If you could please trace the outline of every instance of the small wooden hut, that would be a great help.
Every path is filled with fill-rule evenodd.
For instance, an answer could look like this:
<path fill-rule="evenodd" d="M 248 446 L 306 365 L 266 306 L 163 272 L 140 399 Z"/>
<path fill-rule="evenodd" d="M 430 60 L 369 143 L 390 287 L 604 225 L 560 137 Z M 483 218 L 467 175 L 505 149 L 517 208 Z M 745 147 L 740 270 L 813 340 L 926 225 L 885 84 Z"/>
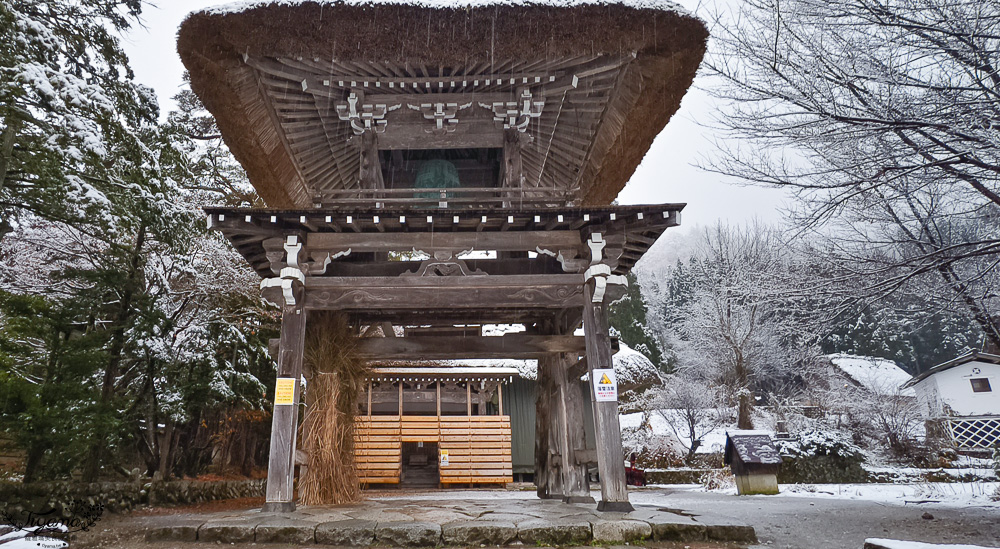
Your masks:
<path fill-rule="evenodd" d="M 370 361 L 505 358 L 537 358 L 539 383 L 536 420 L 536 479 L 541 497 L 588 501 L 587 465 L 597 463 L 602 484 L 601 510 L 629 510 L 616 402 L 596 402 L 589 411 L 571 379 L 588 370 L 611 367 L 607 306 L 623 292 L 626 274 L 666 228 L 679 224 L 682 204 L 610 205 L 681 102 L 704 54 L 707 32 L 703 23 L 668 2 L 542 3 L 477 2 L 440 5 L 395 2 L 283 0 L 239 3 L 192 13 L 179 28 L 178 48 L 195 92 L 215 117 L 223 137 L 269 209 L 206 208 L 212 226 L 222 232 L 262 277 L 262 295 L 283 308 L 276 386 L 287 389 L 274 407 L 266 509 L 293 510 L 293 461 L 305 327 L 310 311 L 339 311 L 354 325 L 382 325 L 387 336 L 404 326 L 404 336 L 360 339 L 357 356 Z M 497 336 L 462 333 L 462 325 L 523 324 L 527 332 Z M 586 448 L 582 416 L 593 411 L 596 448 Z M 470 249 L 489 253 L 473 260 L 461 255 Z M 586 335 L 572 335 L 582 321 Z"/>
<path fill-rule="evenodd" d="M 724 457 L 724 464 L 730 465 L 735 478 L 739 495 L 754 495 L 758 494 L 773 495 L 779 492 L 777 476 L 782 460 L 769 433 L 757 431 L 735 431 L 727 433 Z"/>

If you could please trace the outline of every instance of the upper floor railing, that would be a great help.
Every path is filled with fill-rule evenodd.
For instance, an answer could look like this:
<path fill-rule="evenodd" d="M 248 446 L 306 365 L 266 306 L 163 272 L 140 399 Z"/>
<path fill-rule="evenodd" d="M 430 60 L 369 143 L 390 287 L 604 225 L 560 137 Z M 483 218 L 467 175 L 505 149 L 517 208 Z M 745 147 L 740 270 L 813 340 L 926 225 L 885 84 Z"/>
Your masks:
<path fill-rule="evenodd" d="M 576 205 L 577 196 L 563 188 L 547 187 L 515 188 L 484 188 L 456 187 L 451 188 L 336 189 L 324 191 L 314 196 L 314 206 L 325 208 L 350 208 L 367 207 L 391 209 L 484 209 L 520 207 L 563 207 Z"/>

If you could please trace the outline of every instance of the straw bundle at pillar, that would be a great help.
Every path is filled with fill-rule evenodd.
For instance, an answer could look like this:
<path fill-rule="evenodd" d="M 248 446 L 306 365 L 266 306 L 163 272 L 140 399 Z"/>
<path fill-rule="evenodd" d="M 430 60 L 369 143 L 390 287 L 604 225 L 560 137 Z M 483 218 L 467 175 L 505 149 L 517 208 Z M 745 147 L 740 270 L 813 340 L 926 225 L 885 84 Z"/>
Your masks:
<path fill-rule="evenodd" d="M 338 504 L 358 501 L 360 497 L 358 477 L 354 456 L 354 420 L 357 409 L 358 397 L 366 382 L 367 369 L 365 361 L 357 359 L 355 351 L 357 337 L 355 331 L 348 323 L 345 316 L 332 313 L 315 313 L 309 324 L 304 357 L 307 369 L 307 407 L 302 426 L 303 447 L 308 457 L 308 463 L 300 480 L 299 492 L 302 504 Z"/>

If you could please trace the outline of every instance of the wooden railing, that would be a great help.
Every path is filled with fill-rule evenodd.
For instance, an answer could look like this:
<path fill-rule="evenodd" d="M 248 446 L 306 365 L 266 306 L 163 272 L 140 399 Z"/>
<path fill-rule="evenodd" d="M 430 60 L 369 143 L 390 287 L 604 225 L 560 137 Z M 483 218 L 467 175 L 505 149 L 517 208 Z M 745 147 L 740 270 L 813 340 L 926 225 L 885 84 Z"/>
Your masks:
<path fill-rule="evenodd" d="M 357 416 L 355 426 L 355 453 L 360 482 L 365 483 L 399 483 L 402 471 L 402 442 L 436 443 L 440 450 L 448 450 L 448 465 L 439 465 L 440 483 L 445 484 L 491 484 L 512 482 L 511 439 L 510 416 Z"/>
<path fill-rule="evenodd" d="M 576 198 L 573 194 L 561 188 L 549 187 L 521 188 L 469 188 L 457 187 L 444 189 L 424 188 L 361 189 L 347 189 L 327 190 L 314 196 L 313 202 L 317 207 L 328 208 L 348 208 L 367 207 L 391 209 L 437 209 L 442 208 L 484 209 L 514 207 L 571 206 Z"/>

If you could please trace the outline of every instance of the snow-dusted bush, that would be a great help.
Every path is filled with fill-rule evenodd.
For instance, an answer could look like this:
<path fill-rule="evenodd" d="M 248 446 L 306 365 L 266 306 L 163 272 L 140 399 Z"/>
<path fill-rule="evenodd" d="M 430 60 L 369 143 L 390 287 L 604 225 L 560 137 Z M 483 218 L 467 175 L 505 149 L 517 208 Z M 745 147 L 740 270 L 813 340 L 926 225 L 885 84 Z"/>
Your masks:
<path fill-rule="evenodd" d="M 861 449 L 840 433 L 832 431 L 825 431 L 814 430 L 802 433 L 792 440 L 775 440 L 776 447 L 783 457 L 798 458 L 822 456 L 835 457 L 863 461 L 864 455 Z"/>
<path fill-rule="evenodd" d="M 863 451 L 839 432 L 814 430 L 806 432 L 791 440 L 775 440 L 777 449 L 782 456 L 783 461 L 778 477 L 780 483 L 854 483 L 865 482 L 868 475 L 862 466 L 866 456 Z"/>

